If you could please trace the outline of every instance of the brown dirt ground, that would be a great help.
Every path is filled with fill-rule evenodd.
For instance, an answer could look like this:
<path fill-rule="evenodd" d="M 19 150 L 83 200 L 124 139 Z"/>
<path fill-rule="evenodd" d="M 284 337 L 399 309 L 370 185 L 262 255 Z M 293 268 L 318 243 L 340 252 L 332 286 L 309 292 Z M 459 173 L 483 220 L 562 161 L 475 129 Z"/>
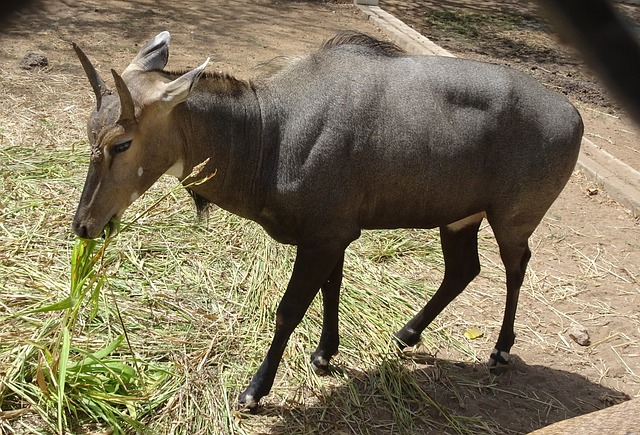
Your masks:
<path fill-rule="evenodd" d="M 481 363 L 460 361 L 457 354 L 421 348 L 407 356 L 417 359 L 414 374 L 425 379 L 425 389 L 447 409 L 486 421 L 500 433 L 522 433 L 552 422 L 604 407 L 627 397 L 640 397 L 640 225 L 627 211 L 601 194 L 588 194 L 593 186 L 577 173 L 543 222 L 531 241 L 533 257 L 523 290 L 516 327 L 518 336 L 514 350 L 514 368 L 501 377 L 488 377 Z M 87 0 L 78 5 L 63 1 L 48 2 L 14 20 L 0 31 L 0 94 L 15 105 L 15 113 L 23 100 L 38 100 L 38 116 L 58 119 L 62 124 L 69 122 L 68 110 L 86 113 L 92 106 L 91 92 L 69 44 L 77 40 L 95 61 L 98 70 L 123 69 L 137 50 L 137 45 L 163 29 L 171 30 L 175 46 L 170 63 L 173 68 L 193 67 L 210 55 L 215 68 L 248 78 L 260 72 L 254 67 L 275 57 L 309 52 L 338 29 L 349 28 L 379 35 L 349 4 L 260 0 L 255 2 L 228 1 L 178 2 L 169 0 L 129 2 L 114 0 Z M 525 70 L 569 95 L 583 110 L 589 137 L 633 149 L 638 139 L 620 111 L 591 79 L 580 80 L 578 89 L 564 80 L 570 75 L 584 77 L 590 75 L 571 55 L 547 53 L 536 62 L 508 50 L 505 61 L 495 53 L 510 38 L 515 46 L 551 47 L 553 38 L 538 29 L 539 21 L 533 18 L 529 30 L 499 36 L 485 48 L 486 34 L 476 37 L 476 44 L 447 32 L 438 34 L 427 26 L 420 3 L 427 7 L 468 10 L 470 2 L 383 2 L 383 7 L 455 53 L 483 60 L 497 60 Z M 505 292 L 499 287 L 496 298 L 492 289 L 503 277 L 484 273 L 471 285 L 465 297 L 456 301 L 442 314 L 441 325 L 461 336 L 460 317 L 469 324 L 482 325 L 486 336 L 477 340 L 478 361 L 484 361 L 500 326 Z M 44 52 L 51 62 L 47 70 L 30 72 L 20 70 L 17 64 L 28 51 Z M 567 336 L 567 329 L 576 322 L 586 327 L 591 335 L 592 346 L 580 347 Z M 272 432 L 286 433 L 287 425 L 296 423 L 296 413 L 311 413 L 315 410 L 292 410 L 291 419 L 271 427 Z M 503 2 L 518 13 L 534 14 L 527 3 Z M 495 252 L 483 253 L 483 266 L 497 263 Z M 426 364 L 420 359 L 420 351 L 437 354 L 437 359 Z M 454 380 L 464 377 L 477 380 L 476 384 L 462 386 Z M 6 77 L 24 75 L 24 82 L 9 83 Z M 43 81 L 43 86 L 32 87 L 34 77 Z M 486 14 L 491 10 L 484 4 L 478 7 Z M 47 80 L 53 74 L 64 79 Z M 453 387 L 441 388 L 443 382 Z"/>

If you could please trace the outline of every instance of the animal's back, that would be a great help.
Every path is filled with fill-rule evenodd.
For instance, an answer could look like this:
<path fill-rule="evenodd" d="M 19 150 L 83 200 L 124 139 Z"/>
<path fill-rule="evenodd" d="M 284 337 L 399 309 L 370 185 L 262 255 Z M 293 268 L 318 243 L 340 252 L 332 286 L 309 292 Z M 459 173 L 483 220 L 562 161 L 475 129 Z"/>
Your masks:
<path fill-rule="evenodd" d="M 460 59 L 428 56 L 412 56 L 380 50 L 374 47 L 346 43 L 334 45 L 297 62 L 271 79 L 267 86 L 271 107 L 265 121 L 269 130 L 269 117 L 278 125 L 276 157 L 270 160 L 277 167 L 277 189 L 296 196 L 294 203 L 319 212 L 317 202 L 341 204 L 338 214 L 357 220 L 360 228 L 433 227 L 449 223 L 480 211 L 526 213 L 533 207 L 545 211 L 564 186 L 575 164 L 582 134 L 582 123 L 578 112 L 565 98 L 545 88 L 526 75 L 507 68 Z M 331 192 L 332 201 L 325 201 L 320 190 Z"/>

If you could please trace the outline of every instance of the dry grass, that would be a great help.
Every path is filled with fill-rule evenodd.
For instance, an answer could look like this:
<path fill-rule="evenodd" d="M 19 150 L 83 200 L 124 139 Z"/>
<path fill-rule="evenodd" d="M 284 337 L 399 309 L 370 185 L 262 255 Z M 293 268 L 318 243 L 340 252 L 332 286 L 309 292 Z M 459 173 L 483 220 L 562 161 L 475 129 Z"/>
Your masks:
<path fill-rule="evenodd" d="M 411 278 L 425 273 L 420 263 L 409 259 L 417 256 L 441 263 L 432 234 L 419 232 L 393 233 L 364 237 L 349 254 L 342 307 L 343 349 L 336 361 L 336 377 L 317 379 L 306 362 L 320 330 L 320 305 L 317 300 L 291 341 L 272 395 L 267 399 L 265 418 L 248 418 L 234 411 L 236 397 L 269 346 L 274 313 L 293 261 L 294 250 L 269 240 L 257 225 L 216 210 L 205 224 L 197 222 L 186 194 L 174 192 L 129 231 L 122 232 L 105 251 L 104 264 L 107 281 L 90 304 L 83 305 L 75 323 L 66 330 L 64 300 L 68 300 L 73 239 L 69 225 L 82 184 L 87 155 L 81 116 L 87 112 L 68 101 L 86 101 L 86 95 L 60 95 L 57 89 L 83 89 L 65 77 L 43 71 L 16 75 L 2 70 L 1 82 L 9 87 L 0 114 L 2 125 L 2 194 L 0 250 L 0 321 L 3 327 L 0 339 L 0 385 L 1 427 L 8 432 L 46 432 L 135 429 L 138 421 L 161 433 L 255 432 L 299 417 L 301 434 L 313 427 L 359 427 L 373 432 L 393 427 L 407 432 L 422 424 L 437 428 L 447 421 L 464 430 L 465 424 L 441 409 L 421 420 L 413 418 L 416 410 L 437 406 L 421 388 L 404 363 L 390 348 L 390 332 L 402 325 L 425 296 L 424 281 Z M 74 402 L 87 394 L 87 385 L 68 379 L 60 388 L 60 367 L 65 366 L 59 352 L 69 358 L 69 368 L 121 338 L 126 331 L 131 349 L 122 342 L 101 358 L 137 369 L 140 378 L 127 403 L 105 396 L 102 400 L 117 412 L 95 412 Z M 144 197 L 127 215 L 134 216 L 176 185 L 167 178 Z M 433 347 L 446 347 L 451 337 L 443 331 L 427 337 Z M 369 424 L 378 408 L 388 408 L 388 419 L 378 427 Z M 299 410 L 306 408 L 325 408 L 319 422 Z M 34 85 L 44 98 L 33 101 Z M 357 386 L 366 381 L 365 392 Z M 62 330 L 70 332 L 66 342 Z M 56 397 L 61 387 L 65 396 Z"/>
<path fill-rule="evenodd" d="M 235 400 L 269 347 L 276 308 L 292 267 L 294 249 L 271 242 L 258 226 L 217 209 L 205 223 L 196 221 L 188 195 L 175 191 L 108 246 L 104 260 L 107 281 L 99 295 L 96 313 L 88 306 L 80 312 L 68 340 L 69 367 L 106 347 L 127 332 L 131 347 L 122 342 L 102 359 L 135 368 L 129 400 L 119 402 L 103 397 L 113 416 L 82 410 L 73 400 L 80 387 L 70 381 L 66 387 L 62 422 L 58 416 L 54 375 L 46 379 L 52 390 L 43 387 L 38 375 L 48 363 L 53 375 L 56 358 L 46 358 L 45 350 L 58 340 L 63 311 L 36 312 L 69 296 L 71 255 L 74 244 L 70 224 L 83 181 L 88 152 L 82 125 L 90 103 L 88 88 L 79 78 L 45 72 L 26 74 L 0 71 L 3 99 L 1 103 L 0 258 L 0 433 L 117 432 L 206 434 L 211 433 L 519 433 L 592 408 L 601 399 L 584 397 L 584 407 L 574 400 L 577 393 L 609 394 L 615 399 L 615 385 L 605 384 L 612 366 L 624 369 L 627 391 L 638 386 L 637 350 L 638 337 L 623 333 L 597 341 L 589 353 L 566 341 L 563 334 L 569 324 L 602 317 L 621 318 L 639 326 L 637 312 L 621 313 L 619 307 L 583 297 L 595 282 L 614 281 L 637 300 L 637 274 L 613 253 L 591 252 L 592 245 L 569 245 L 572 228 L 547 219 L 544 232 L 533 240 L 534 251 L 547 259 L 570 255 L 577 269 L 532 268 L 523 289 L 523 307 L 518 322 L 516 353 L 559 355 L 567 361 L 591 365 L 584 378 L 517 361 L 515 370 L 499 379 L 489 374 L 482 364 L 499 331 L 504 301 L 503 276 L 489 228 L 481 232 L 483 275 L 430 328 L 421 346 L 400 357 L 388 340 L 436 288 L 444 267 L 436 233 L 415 230 L 367 233 L 348 250 L 341 306 L 341 348 L 331 376 L 318 378 L 308 366 L 308 355 L 314 348 L 321 329 L 321 304 L 317 299 L 291 339 L 273 389 L 258 417 L 236 413 Z M 175 180 L 164 179 L 126 213 L 130 220 L 175 186 Z M 473 342 L 462 337 L 463 332 L 478 326 L 485 334 Z M 606 347 L 617 359 L 597 360 L 597 351 Z M 555 382 L 559 391 L 546 389 Z"/>

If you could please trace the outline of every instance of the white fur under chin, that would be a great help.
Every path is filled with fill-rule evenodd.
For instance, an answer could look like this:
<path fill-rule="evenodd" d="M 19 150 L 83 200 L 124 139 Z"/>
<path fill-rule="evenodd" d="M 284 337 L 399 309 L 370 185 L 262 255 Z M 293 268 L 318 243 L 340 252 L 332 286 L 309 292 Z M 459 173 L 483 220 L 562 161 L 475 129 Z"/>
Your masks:
<path fill-rule="evenodd" d="M 167 175 L 173 176 L 177 178 L 181 178 L 183 177 L 184 169 L 184 164 L 182 161 L 178 161 L 172 165 L 165 173 Z"/>

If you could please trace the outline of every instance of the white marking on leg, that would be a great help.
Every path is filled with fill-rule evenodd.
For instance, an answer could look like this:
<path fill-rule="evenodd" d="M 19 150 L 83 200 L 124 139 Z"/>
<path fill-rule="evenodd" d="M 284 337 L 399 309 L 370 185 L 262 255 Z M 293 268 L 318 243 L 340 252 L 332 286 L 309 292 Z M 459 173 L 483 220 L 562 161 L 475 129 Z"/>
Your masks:
<path fill-rule="evenodd" d="M 321 366 L 328 366 L 329 362 L 326 358 L 321 358 L 323 357 L 319 358 L 319 361 L 318 361 Z"/>
<path fill-rule="evenodd" d="M 452 231 L 457 231 L 461 230 L 466 227 L 471 225 L 477 223 L 487 216 L 483 210 L 482 212 L 477 213 L 447 225 L 447 228 Z"/>
<path fill-rule="evenodd" d="M 166 175 L 175 176 L 173 177 L 181 178 L 183 177 L 184 169 L 184 162 L 180 160 L 177 160 L 165 173 Z"/>
<path fill-rule="evenodd" d="M 138 177 L 141 177 L 143 175 L 144 171 L 142 167 L 139 167 L 137 173 Z"/>
<path fill-rule="evenodd" d="M 508 364 L 510 358 L 510 354 L 508 352 L 504 351 L 500 351 L 496 348 L 495 347 L 491 353 L 491 359 L 495 361 L 496 365 L 501 365 Z"/>
<path fill-rule="evenodd" d="M 257 403 L 254 398 L 253 395 L 246 395 L 244 405 L 250 408 L 256 407 Z"/>
<path fill-rule="evenodd" d="M 140 194 L 137 192 L 133 192 L 130 198 L 131 203 L 132 203 L 140 197 Z"/>

